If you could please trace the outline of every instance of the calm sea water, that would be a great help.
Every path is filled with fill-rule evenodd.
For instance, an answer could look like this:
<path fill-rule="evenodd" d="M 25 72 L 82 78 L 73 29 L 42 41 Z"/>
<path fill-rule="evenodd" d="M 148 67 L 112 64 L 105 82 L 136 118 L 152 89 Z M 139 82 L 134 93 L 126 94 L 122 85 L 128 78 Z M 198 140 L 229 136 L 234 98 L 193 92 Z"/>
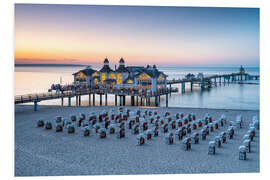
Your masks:
<path fill-rule="evenodd" d="M 207 90 L 201 91 L 199 87 L 194 87 L 191 93 L 189 89 L 189 85 L 186 85 L 186 91 L 183 95 L 181 92 L 173 94 L 169 97 L 169 107 L 184 107 L 207 108 L 241 109 L 245 109 L 258 110 L 259 108 L 260 96 L 259 91 L 259 85 L 253 84 L 222 84 Z M 51 67 L 38 66 L 34 67 L 26 66 L 21 67 L 15 67 L 15 95 L 19 95 L 33 93 L 47 92 L 52 83 L 59 83 L 61 78 L 63 84 L 69 83 L 73 81 L 72 73 L 73 73 L 83 68 L 84 67 Z M 160 67 L 159 69 L 163 71 L 167 74 L 169 79 L 185 77 L 184 76 L 189 73 L 197 74 L 201 72 L 205 75 L 223 74 L 237 72 L 239 68 L 235 67 Z M 259 75 L 259 68 L 253 67 L 245 68 L 247 73 L 254 75 Z M 59 105 L 61 104 L 60 100 L 41 101 L 39 104 L 50 105 Z M 114 96 L 108 95 L 108 105 L 114 105 Z M 88 96 L 84 96 L 82 99 L 82 105 L 88 105 Z M 165 97 L 161 97 L 161 106 L 165 106 Z M 99 105 L 99 97 L 96 97 L 96 105 Z M 173 85 L 173 87 L 177 87 L 181 90 L 181 85 Z M 130 105 L 130 99 L 128 96 L 127 101 L 127 105 Z M 75 102 L 75 98 L 73 98 L 72 103 L 74 106 Z M 67 99 L 63 104 L 67 105 Z M 252 81 L 256 83 L 260 81 Z"/>

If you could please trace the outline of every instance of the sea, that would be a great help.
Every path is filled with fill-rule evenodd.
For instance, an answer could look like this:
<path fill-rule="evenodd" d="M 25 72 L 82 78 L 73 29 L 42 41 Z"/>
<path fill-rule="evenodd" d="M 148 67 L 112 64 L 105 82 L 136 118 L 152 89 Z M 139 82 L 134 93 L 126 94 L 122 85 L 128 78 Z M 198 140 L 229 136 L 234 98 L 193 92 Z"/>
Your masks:
<path fill-rule="evenodd" d="M 180 91 L 177 93 L 172 93 L 169 97 L 168 106 L 171 107 L 205 108 L 224 109 L 258 110 L 260 107 L 260 80 L 251 80 L 244 84 L 234 83 L 222 83 L 202 91 L 199 87 L 194 87 L 191 92 L 190 87 L 187 83 L 185 93 L 181 93 L 181 84 L 173 85 L 171 87 L 177 87 Z M 61 82 L 63 84 L 69 84 L 73 82 L 73 76 L 72 74 L 84 68 L 84 66 L 76 66 L 46 65 L 48 66 L 43 65 L 37 66 L 22 65 L 14 67 L 14 96 L 19 95 L 41 93 L 46 93 L 52 84 L 57 84 Z M 176 79 L 185 77 L 189 73 L 196 75 L 201 72 L 206 76 L 218 74 L 225 74 L 238 72 L 239 67 L 158 67 L 158 69 L 168 75 L 168 79 Z M 246 72 L 252 75 L 259 75 L 260 71 L 259 67 L 245 67 Z M 60 99 L 56 100 L 50 100 L 39 102 L 40 105 L 61 105 Z M 108 105 L 114 106 L 114 95 L 108 95 Z M 82 106 L 88 106 L 88 96 L 82 96 Z M 160 107 L 166 107 L 165 97 L 161 97 Z M 130 97 L 127 96 L 126 105 L 131 105 L 130 101 Z M 96 97 L 95 105 L 99 105 L 99 97 Z M 72 105 L 75 105 L 75 98 L 72 98 Z M 64 105 L 67 105 L 67 99 L 64 100 Z M 91 67 L 98 70 L 101 67 Z M 154 104 L 154 98 L 151 103 Z M 26 103 L 31 105 L 34 103 Z"/>

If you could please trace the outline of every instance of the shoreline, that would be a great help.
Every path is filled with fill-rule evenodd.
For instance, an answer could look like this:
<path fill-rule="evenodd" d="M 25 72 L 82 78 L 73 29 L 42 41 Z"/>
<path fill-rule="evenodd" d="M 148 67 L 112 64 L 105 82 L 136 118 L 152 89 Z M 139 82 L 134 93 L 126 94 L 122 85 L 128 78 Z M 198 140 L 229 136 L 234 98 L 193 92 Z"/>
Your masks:
<path fill-rule="evenodd" d="M 171 110 L 176 109 L 186 109 L 193 110 L 191 109 L 200 110 L 217 110 L 234 111 L 256 111 L 260 112 L 260 109 L 253 109 L 255 110 L 247 109 L 235 109 L 217 108 L 206 108 L 188 107 L 167 107 L 144 106 L 116 106 L 112 105 L 106 106 L 70 106 L 72 107 L 57 105 L 39 105 L 38 107 L 43 109 L 48 108 L 46 109 L 55 108 L 121 108 L 119 107 L 128 108 L 134 108 L 151 109 L 156 109 L 163 108 Z M 15 112 L 16 114 L 16 108 L 18 111 L 18 108 L 22 108 L 23 110 L 27 108 L 27 110 L 31 110 L 32 109 L 34 113 L 34 106 L 32 105 L 14 105 Z M 39 112 L 39 109 L 38 110 Z"/>

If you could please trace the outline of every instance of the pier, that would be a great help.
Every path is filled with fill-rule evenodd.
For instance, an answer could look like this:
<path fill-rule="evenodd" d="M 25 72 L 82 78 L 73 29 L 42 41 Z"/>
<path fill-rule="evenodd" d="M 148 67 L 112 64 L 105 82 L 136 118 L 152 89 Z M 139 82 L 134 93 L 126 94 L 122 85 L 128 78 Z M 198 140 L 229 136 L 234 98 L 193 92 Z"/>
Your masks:
<path fill-rule="evenodd" d="M 48 100 L 57 99 L 61 99 L 61 105 L 64 106 L 64 99 L 68 99 L 68 106 L 71 107 L 71 98 L 76 98 L 76 106 L 81 106 L 81 96 L 89 96 L 89 106 L 95 106 L 96 95 L 99 95 L 100 101 L 100 106 L 107 105 L 107 97 L 109 93 L 115 96 L 115 106 L 126 106 L 126 98 L 130 96 L 130 101 L 132 106 L 151 106 L 151 99 L 155 106 L 159 106 L 161 96 L 165 96 L 166 103 L 166 107 L 168 107 L 168 95 L 178 92 L 178 88 L 174 88 L 170 85 L 175 84 L 181 84 L 181 92 L 185 93 L 186 84 L 190 84 L 190 89 L 192 92 L 194 84 L 202 88 L 201 90 L 215 86 L 218 84 L 227 83 L 234 83 L 238 82 L 240 83 L 247 80 L 259 80 L 260 76 L 258 75 L 250 75 L 246 73 L 231 73 L 233 74 L 215 75 L 211 76 L 200 79 L 196 78 L 189 80 L 187 79 L 167 80 L 167 88 L 161 89 L 155 92 L 147 91 L 130 90 L 124 89 L 125 90 L 111 89 L 101 88 L 91 89 L 82 87 L 80 88 L 76 87 L 73 85 L 67 85 L 61 86 L 61 92 L 50 92 L 34 94 L 19 95 L 14 97 L 14 103 L 18 104 L 34 102 L 34 110 L 37 111 L 38 106 L 38 102 Z M 105 96 L 105 102 L 103 102 L 103 96 Z"/>
<path fill-rule="evenodd" d="M 187 85 L 185 84 L 189 84 L 190 85 L 190 89 L 191 91 L 193 90 L 193 86 L 196 85 L 198 86 L 203 90 L 207 88 L 210 88 L 219 84 L 226 83 L 235 83 L 237 82 L 242 83 L 243 81 L 252 80 L 259 80 L 261 76 L 257 75 L 251 75 L 247 73 L 239 72 L 240 73 L 235 73 L 219 75 L 214 75 L 206 77 L 200 78 L 195 78 L 189 79 L 185 78 L 181 79 L 174 80 L 176 79 L 171 80 L 167 80 L 167 83 L 171 89 L 171 87 L 172 84 L 181 84 L 181 92 L 184 93 Z"/>
<path fill-rule="evenodd" d="M 25 95 L 15 96 L 15 104 L 29 103 L 32 102 L 34 103 L 34 110 L 37 111 L 37 106 L 38 102 L 48 100 L 57 99 L 61 99 L 61 105 L 63 106 L 65 97 L 68 101 L 68 106 L 71 106 L 71 98 L 76 98 L 76 106 L 81 106 L 81 97 L 87 95 L 89 96 L 89 105 L 95 106 L 95 100 L 97 94 L 100 98 L 100 106 L 107 105 L 107 98 L 108 94 L 115 95 L 115 106 L 126 106 L 126 97 L 130 97 L 132 106 L 150 106 L 151 100 L 154 101 L 155 106 L 160 106 L 160 96 L 166 96 L 166 105 L 168 108 L 168 94 L 178 92 L 178 88 L 165 89 L 161 89 L 155 92 L 140 91 L 132 90 L 104 89 L 106 88 L 90 89 L 84 88 L 78 89 L 71 91 L 73 85 L 62 86 L 65 90 L 61 92 L 52 92 L 33 94 L 29 94 Z M 105 96 L 105 104 L 103 104 L 103 96 Z M 93 100 L 91 103 L 91 95 Z M 140 99 L 140 104 L 139 102 Z"/>
<path fill-rule="evenodd" d="M 167 79 L 167 75 L 160 71 L 158 71 L 156 66 L 150 67 L 149 64 L 146 68 L 134 66 L 125 66 L 123 58 L 120 59 L 120 64 L 118 69 L 114 71 L 110 69 L 108 60 L 106 57 L 103 68 L 99 72 L 88 67 L 85 69 L 73 74 L 74 76 L 74 82 L 71 84 L 63 85 L 59 84 L 55 85 L 53 84 L 47 93 L 30 94 L 15 96 L 14 101 L 15 104 L 30 103 L 34 103 L 34 111 L 37 111 L 38 107 L 38 102 L 48 100 L 57 99 L 61 99 L 61 106 L 64 106 L 64 100 L 67 99 L 69 108 L 71 105 L 71 99 L 75 98 L 76 102 L 76 106 L 81 106 L 82 96 L 89 96 L 88 105 L 91 106 L 95 106 L 96 98 L 99 98 L 99 106 L 108 105 L 108 95 L 115 95 L 114 102 L 115 106 L 126 106 L 126 98 L 130 97 L 131 106 L 150 106 L 154 103 L 154 106 L 160 106 L 160 102 L 161 96 L 165 96 L 166 107 L 168 107 L 168 97 L 173 93 L 178 92 L 178 88 L 172 87 L 172 85 L 181 85 L 181 94 L 185 93 L 186 89 L 186 86 L 190 85 L 190 92 L 196 86 L 202 90 L 218 86 L 218 84 L 235 83 L 243 83 L 243 81 L 252 80 L 260 80 L 260 75 L 251 75 L 245 72 L 244 68 L 241 65 L 239 72 L 235 73 L 219 75 L 214 75 L 205 77 L 200 72 L 196 78 L 194 74 L 188 74 L 185 78 L 174 80 L 176 79 L 171 80 Z M 122 77 L 126 77 L 126 81 L 122 81 Z M 103 102 L 103 97 L 105 97 L 105 102 Z M 133 74 L 137 71 L 137 75 Z"/>

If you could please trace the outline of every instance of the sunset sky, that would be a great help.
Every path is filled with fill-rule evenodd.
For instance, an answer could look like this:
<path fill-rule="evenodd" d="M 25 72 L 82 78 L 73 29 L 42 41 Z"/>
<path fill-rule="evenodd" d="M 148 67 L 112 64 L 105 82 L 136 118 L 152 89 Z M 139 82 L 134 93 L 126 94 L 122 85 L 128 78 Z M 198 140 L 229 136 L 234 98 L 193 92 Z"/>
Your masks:
<path fill-rule="evenodd" d="M 214 8 L 168 7 L 124 6 L 103 6 L 81 5 L 47 5 L 15 4 L 15 40 L 14 44 L 15 50 L 15 63 L 24 63 L 91 64 L 100 63 L 107 56 L 112 64 L 117 63 L 122 56 L 127 63 L 136 65 L 155 64 L 172 66 L 176 65 L 183 66 L 238 66 L 241 64 L 247 66 L 259 66 L 259 9 L 255 8 Z"/>

